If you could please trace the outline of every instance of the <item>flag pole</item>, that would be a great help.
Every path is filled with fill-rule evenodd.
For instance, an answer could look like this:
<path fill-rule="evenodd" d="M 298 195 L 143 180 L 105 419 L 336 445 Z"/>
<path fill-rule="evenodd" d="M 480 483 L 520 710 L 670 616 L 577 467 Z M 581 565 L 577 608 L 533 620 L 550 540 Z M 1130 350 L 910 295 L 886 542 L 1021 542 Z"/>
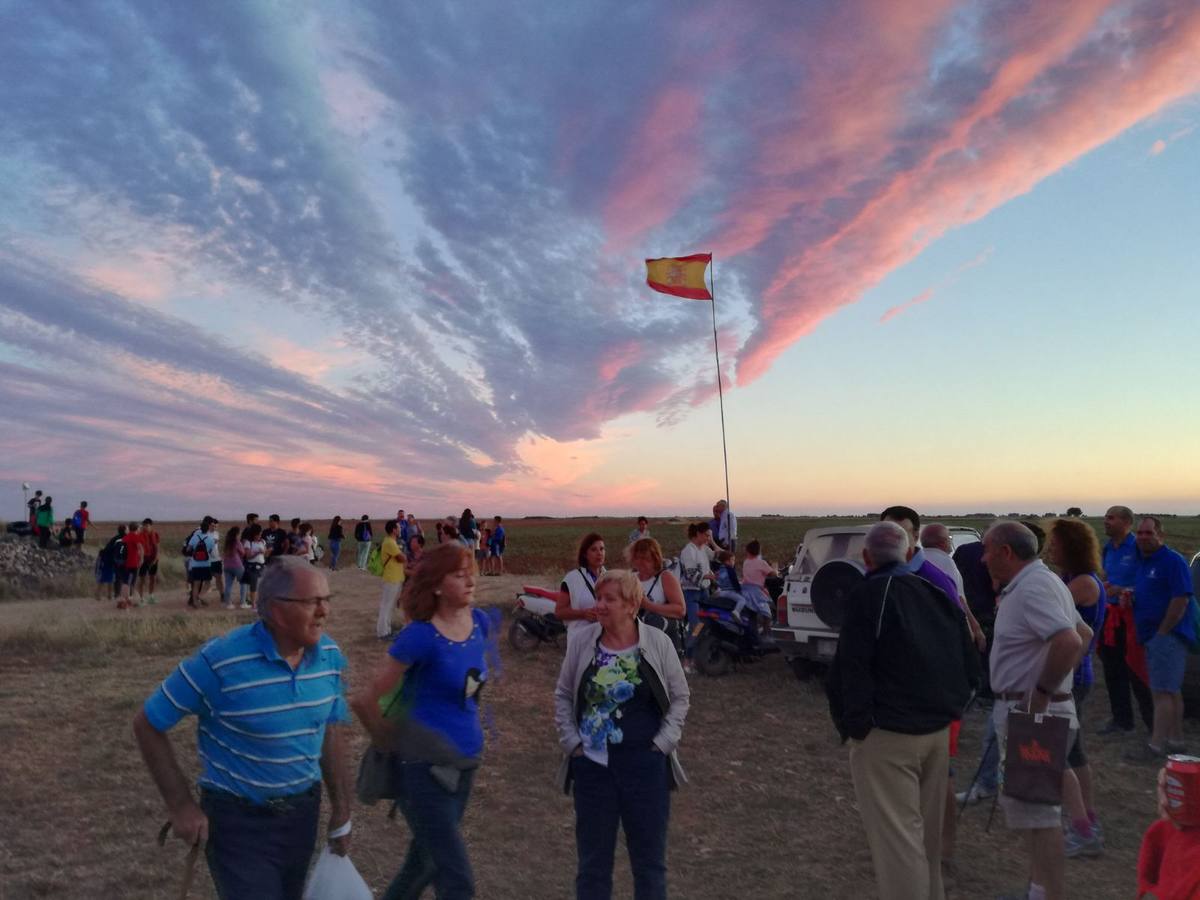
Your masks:
<path fill-rule="evenodd" d="M 715 312 L 715 301 L 716 297 L 715 284 L 715 258 L 710 255 L 710 262 L 709 271 L 712 317 L 713 325 L 714 345 L 720 414 L 725 484 L 725 493 L 724 498 L 728 506 L 729 511 L 732 512 L 732 506 L 729 489 L 729 476 L 725 421 L 723 401 L 723 390 L 719 356 L 718 336 Z"/>

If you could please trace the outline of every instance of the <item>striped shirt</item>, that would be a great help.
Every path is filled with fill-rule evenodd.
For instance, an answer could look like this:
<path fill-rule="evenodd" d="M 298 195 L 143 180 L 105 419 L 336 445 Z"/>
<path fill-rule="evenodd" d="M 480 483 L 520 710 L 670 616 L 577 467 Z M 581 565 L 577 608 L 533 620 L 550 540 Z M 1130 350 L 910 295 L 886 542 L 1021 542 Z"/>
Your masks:
<path fill-rule="evenodd" d="M 279 654 L 273 638 L 262 621 L 236 629 L 205 644 L 196 654 L 183 661 L 146 702 L 143 710 L 151 726 L 164 733 L 190 713 L 198 716 L 198 748 L 202 766 L 199 785 L 225 791 L 257 803 L 305 791 L 321 778 L 320 759 L 326 724 L 350 720 L 344 693 L 346 660 L 334 641 L 323 633 L 317 646 L 307 649 L 295 670 Z"/>

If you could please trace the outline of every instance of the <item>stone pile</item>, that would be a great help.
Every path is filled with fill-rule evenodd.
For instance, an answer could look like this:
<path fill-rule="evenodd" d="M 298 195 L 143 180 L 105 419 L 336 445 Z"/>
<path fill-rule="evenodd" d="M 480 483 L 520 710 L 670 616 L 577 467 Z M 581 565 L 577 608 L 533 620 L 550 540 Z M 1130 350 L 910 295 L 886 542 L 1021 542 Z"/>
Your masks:
<path fill-rule="evenodd" d="M 45 581 L 92 571 L 95 559 L 77 547 L 63 548 L 53 546 L 43 550 L 31 538 L 13 538 L 7 536 L 0 540 L 0 580 L 8 582 L 23 582 L 31 580 Z"/>

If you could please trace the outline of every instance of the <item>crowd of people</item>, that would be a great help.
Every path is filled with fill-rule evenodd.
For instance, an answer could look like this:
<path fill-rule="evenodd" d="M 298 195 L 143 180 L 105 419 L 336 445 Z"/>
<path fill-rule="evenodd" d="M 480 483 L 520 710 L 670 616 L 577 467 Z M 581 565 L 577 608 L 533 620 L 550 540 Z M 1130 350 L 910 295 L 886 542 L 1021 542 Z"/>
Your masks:
<path fill-rule="evenodd" d="M 39 548 L 46 549 L 54 545 L 63 548 L 83 545 L 86 532 L 90 525 L 90 515 L 87 501 L 81 501 L 75 511 L 60 523 L 57 521 L 52 496 L 43 496 L 43 491 L 39 489 L 26 502 L 28 529 L 29 536 L 38 542 Z"/>
<path fill-rule="evenodd" d="M 1103 853 L 1104 835 L 1080 721 L 1094 681 L 1092 654 L 1103 664 L 1112 718 L 1094 734 L 1106 741 L 1134 732 L 1133 695 L 1149 734 L 1128 746 L 1125 759 L 1154 765 L 1183 750 L 1181 679 L 1200 619 L 1187 562 L 1164 543 L 1161 520 L 1114 505 L 1104 517 L 1105 545 L 1084 521 L 1062 517 L 1045 532 L 1034 522 L 996 521 L 979 541 L 954 548 L 948 528 L 898 505 L 885 510 L 863 539 L 864 579 L 849 595 L 827 686 L 831 716 L 849 751 L 849 768 L 881 898 L 941 898 L 954 863 L 956 807 L 995 798 L 1010 828 L 1025 835 L 1029 900 L 1066 896 L 1066 859 Z M 495 668 L 496 623 L 472 605 L 477 576 L 503 571 L 504 527 L 499 515 L 482 528 L 470 510 L 435 523 L 432 547 L 416 517 L 401 510 L 384 523 L 380 542 L 368 515 L 355 522 L 356 564 L 382 578 L 377 634 L 389 643 L 373 677 L 347 701 L 343 656 L 324 628 L 330 609 L 328 572 L 337 570 L 345 535 L 340 516 L 332 519 L 323 547 L 310 523 L 255 515 L 228 529 L 207 515 L 184 541 L 189 607 L 203 607 L 214 583 L 225 607 L 254 608 L 258 616 L 184 660 L 139 712 L 134 732 L 180 838 L 206 843 L 210 868 L 221 896 L 298 896 L 316 839 L 323 781 L 331 807 L 326 838 L 336 854 L 349 848 L 351 780 L 343 726 L 356 716 L 372 741 L 374 798 L 391 799 L 409 824 L 412 842 L 385 898 L 416 897 L 428 886 L 445 899 L 475 895 L 469 855 L 460 827 L 483 751 L 479 698 Z M 558 784 L 574 800 L 577 898 L 610 897 L 618 831 L 623 830 L 638 899 L 665 897 L 667 834 L 671 792 L 687 781 L 676 750 L 686 721 L 699 602 L 714 589 L 771 618 L 767 579 L 776 574 L 757 540 L 747 542 L 737 573 L 737 519 L 722 500 L 710 519 L 689 523 L 678 559 L 668 559 L 642 516 L 622 552 L 627 569 L 610 570 L 603 536 L 584 534 L 556 596 L 556 613 L 567 626 L 567 646 L 552 700 L 563 758 Z M 101 551 L 114 592 L 121 608 L 153 600 L 160 542 L 153 521 L 122 525 Z M 1022 785 L 1024 759 L 1008 754 L 1009 732 L 1057 719 L 1067 726 L 1044 740 L 1050 758 L 1064 760 L 1053 795 L 1032 797 Z M 199 716 L 201 772 L 198 800 L 180 775 L 165 733 L 189 713 Z M 953 778 L 961 721 L 976 703 L 990 706 L 974 776 L 956 792 Z M 271 809 L 270 837 L 246 848 L 264 807 Z"/>
<path fill-rule="evenodd" d="M 1150 696 L 1143 713 L 1150 738 L 1126 748 L 1125 760 L 1161 766 L 1169 753 L 1184 753 L 1181 689 L 1188 652 L 1197 642 L 1200 614 L 1187 561 L 1164 543 L 1162 522 L 1153 516 L 1136 517 L 1127 507 L 1113 506 L 1104 517 L 1105 547 L 1087 523 L 1066 517 L 1054 521 L 1047 535 L 1035 522 L 996 521 L 979 541 L 951 550 L 945 527 L 933 522 L 922 528 L 915 510 L 892 506 L 867 533 L 863 555 L 867 577 L 850 595 L 827 688 L 833 722 L 848 745 L 851 774 L 874 865 L 879 895 L 884 898 L 942 898 L 944 872 L 953 870 L 955 805 L 996 797 L 1010 828 L 1024 834 L 1028 856 L 1028 885 L 1021 897 L 1056 900 L 1066 895 L 1065 859 L 1103 853 L 1104 841 L 1092 771 L 1084 751 L 1080 716 L 1094 679 L 1091 657 L 1099 641 L 1113 718 L 1097 733 L 1107 739 L 1133 731 L 1131 693 Z M 977 773 L 963 792 L 954 793 L 951 762 L 958 753 L 959 725 L 976 694 L 991 706 Z M 1008 753 L 1010 728 L 1017 732 L 1018 754 Z"/>

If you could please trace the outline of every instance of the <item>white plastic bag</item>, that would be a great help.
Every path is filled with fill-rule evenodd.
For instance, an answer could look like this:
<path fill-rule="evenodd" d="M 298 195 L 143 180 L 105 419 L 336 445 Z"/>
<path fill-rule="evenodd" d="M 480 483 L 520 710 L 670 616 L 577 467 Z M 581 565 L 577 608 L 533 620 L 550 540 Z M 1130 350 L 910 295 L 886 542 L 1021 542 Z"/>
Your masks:
<path fill-rule="evenodd" d="M 326 845 L 311 872 L 303 894 L 303 900 L 372 900 L 372 892 L 351 861 L 349 857 L 336 855 Z"/>

